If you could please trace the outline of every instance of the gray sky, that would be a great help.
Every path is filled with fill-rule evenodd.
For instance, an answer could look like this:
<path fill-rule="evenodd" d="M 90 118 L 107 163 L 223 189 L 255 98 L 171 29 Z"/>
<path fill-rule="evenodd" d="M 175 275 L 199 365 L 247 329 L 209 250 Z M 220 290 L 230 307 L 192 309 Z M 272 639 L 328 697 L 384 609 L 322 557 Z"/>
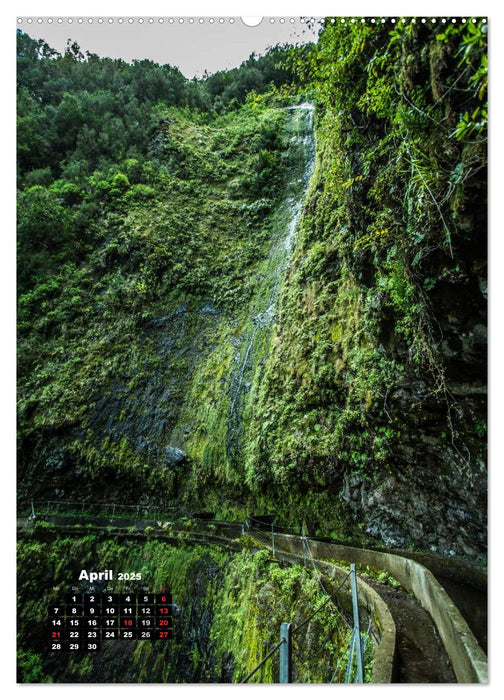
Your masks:
<path fill-rule="evenodd" d="M 212 72 L 237 66 L 254 52 L 263 54 L 268 47 L 280 43 L 304 43 L 317 40 L 320 23 L 308 22 L 310 18 L 292 17 L 263 17 L 259 25 L 252 27 L 245 24 L 240 17 L 184 17 L 147 17 L 142 18 L 129 16 L 117 17 L 103 16 L 101 24 L 98 17 L 53 17 L 50 23 L 48 17 L 32 17 L 31 24 L 26 16 L 18 18 L 17 26 L 35 39 L 43 38 L 53 49 L 63 52 L 68 40 L 77 41 L 83 51 L 89 51 L 103 57 L 121 58 L 127 61 L 147 58 L 159 63 L 177 66 L 186 77 L 201 76 L 205 70 Z"/>

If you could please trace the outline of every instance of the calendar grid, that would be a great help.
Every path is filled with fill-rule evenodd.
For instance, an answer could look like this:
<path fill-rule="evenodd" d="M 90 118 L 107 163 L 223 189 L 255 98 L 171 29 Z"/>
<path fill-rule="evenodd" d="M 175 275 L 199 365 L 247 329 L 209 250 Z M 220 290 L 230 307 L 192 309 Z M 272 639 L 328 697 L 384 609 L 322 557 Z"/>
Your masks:
<path fill-rule="evenodd" d="M 61 600 L 55 600 L 48 608 L 50 650 L 56 652 L 68 652 L 79 651 L 90 652 L 99 651 L 103 641 L 124 640 L 154 641 L 171 639 L 173 631 L 173 601 L 170 593 L 78 593 L 68 594 Z"/>

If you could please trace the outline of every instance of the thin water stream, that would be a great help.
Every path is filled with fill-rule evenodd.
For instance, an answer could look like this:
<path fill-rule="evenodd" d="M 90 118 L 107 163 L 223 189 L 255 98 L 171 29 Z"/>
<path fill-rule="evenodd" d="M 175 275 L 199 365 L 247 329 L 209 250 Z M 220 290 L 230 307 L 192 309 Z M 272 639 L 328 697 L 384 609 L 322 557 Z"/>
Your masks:
<path fill-rule="evenodd" d="M 294 168 L 294 174 L 286 189 L 287 195 L 281 208 L 285 215 L 285 223 L 272 243 L 265 266 L 264 282 L 252 304 L 250 318 L 240 349 L 237 353 L 234 370 L 230 383 L 230 401 L 228 415 L 227 448 L 228 456 L 232 458 L 240 452 L 240 439 L 244 394 L 250 387 L 254 365 L 254 349 L 259 331 L 267 334 L 274 320 L 286 270 L 294 249 L 296 235 L 306 193 L 315 165 L 315 143 L 313 125 L 314 105 L 306 102 L 302 104 L 285 108 L 289 110 L 290 148 L 294 158 L 301 160 L 302 168 Z"/>

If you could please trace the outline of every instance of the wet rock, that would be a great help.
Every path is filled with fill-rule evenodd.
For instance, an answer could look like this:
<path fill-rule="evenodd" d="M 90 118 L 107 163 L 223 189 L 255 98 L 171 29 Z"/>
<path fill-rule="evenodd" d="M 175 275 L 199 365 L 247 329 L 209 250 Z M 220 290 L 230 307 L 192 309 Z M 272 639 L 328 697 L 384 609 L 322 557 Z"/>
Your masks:
<path fill-rule="evenodd" d="M 275 608 L 275 599 L 276 597 L 275 590 L 272 584 L 266 582 L 261 588 L 258 592 L 256 601 L 258 609 L 266 610 L 270 611 Z"/>
<path fill-rule="evenodd" d="M 213 304 L 209 301 L 208 301 L 199 309 L 198 314 L 203 315 L 215 316 L 219 316 L 221 312 L 213 306 Z"/>
<path fill-rule="evenodd" d="M 144 324 L 144 329 L 149 329 L 162 328 L 172 321 L 176 317 L 181 315 L 187 313 L 188 309 L 187 304 L 181 304 L 175 311 L 164 316 L 156 319 L 152 319 L 148 321 Z"/>
<path fill-rule="evenodd" d="M 185 453 L 181 450 L 175 447 L 169 446 L 164 448 L 164 459 L 166 466 L 169 466 L 177 464 L 183 461 L 186 457 Z"/>
<path fill-rule="evenodd" d="M 445 358 L 451 359 L 457 356 L 457 352 L 451 349 L 448 340 L 444 340 L 442 343 L 442 352 Z"/>
<path fill-rule="evenodd" d="M 64 451 L 59 451 L 54 454 L 49 456 L 45 461 L 45 470 L 48 472 L 60 472 L 68 470 L 72 467 L 72 461 L 68 452 Z"/>

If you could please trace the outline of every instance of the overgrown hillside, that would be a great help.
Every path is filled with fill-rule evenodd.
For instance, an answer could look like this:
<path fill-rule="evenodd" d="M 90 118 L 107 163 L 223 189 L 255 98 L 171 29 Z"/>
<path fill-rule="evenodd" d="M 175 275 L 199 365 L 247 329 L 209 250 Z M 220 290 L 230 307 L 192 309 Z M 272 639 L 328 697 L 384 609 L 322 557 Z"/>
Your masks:
<path fill-rule="evenodd" d="M 208 476 L 226 484 L 239 479 L 229 471 L 226 427 L 217 425 L 230 409 L 229 383 L 237 373 L 234 366 L 254 309 L 261 313 L 261 298 L 269 299 L 280 275 L 284 255 L 276 246 L 288 233 L 287 196 L 302 197 L 297 180 L 304 166 L 305 144 L 294 135 L 307 129 L 303 113 L 268 107 L 255 97 L 242 107 L 230 93 L 228 112 L 221 114 L 209 106 L 216 87 L 184 82 L 174 69 L 83 57 L 76 47 L 56 59 L 47 47 L 37 57 L 35 43 L 20 35 L 20 151 L 35 152 L 36 139 L 26 124 L 41 123 L 41 136 L 60 156 L 54 165 L 28 170 L 19 159 L 21 188 L 18 196 L 19 344 L 20 496 L 76 495 L 75 477 L 79 476 L 79 493 L 95 500 L 97 492 L 124 500 L 195 498 L 193 489 Z M 111 148 L 93 161 L 94 139 L 85 142 L 91 112 Z M 41 72 L 48 75 L 27 115 L 23 113 L 28 87 Z M 66 117 L 77 134 L 68 147 L 56 126 Z M 184 106 L 195 93 L 206 95 L 208 109 L 190 110 Z M 130 127 L 133 110 L 136 128 L 118 143 L 110 125 Z M 140 92 L 147 75 L 158 90 L 154 96 Z M 119 85 L 117 95 L 102 85 L 106 75 Z M 123 87 L 133 93 L 132 104 L 121 100 Z M 70 74 L 62 89 L 56 78 Z M 223 386 L 211 387 L 206 375 Z M 58 87 L 60 102 L 50 97 Z M 75 112 L 67 117 L 70 102 Z"/>
<path fill-rule="evenodd" d="M 298 526 L 305 518 L 311 532 L 373 539 L 391 546 L 414 546 L 461 554 L 484 554 L 486 546 L 486 26 L 481 20 L 442 26 L 407 22 L 403 26 L 327 23 L 315 49 L 278 49 L 235 70 L 189 82 L 175 69 L 142 61 L 131 64 L 84 54 L 74 44 L 60 57 L 44 45 L 19 34 L 19 212 L 18 219 L 19 343 L 19 498 L 184 503 L 191 508 L 213 510 L 223 517 L 243 517 L 253 509 L 276 514 L 279 523 Z"/>

